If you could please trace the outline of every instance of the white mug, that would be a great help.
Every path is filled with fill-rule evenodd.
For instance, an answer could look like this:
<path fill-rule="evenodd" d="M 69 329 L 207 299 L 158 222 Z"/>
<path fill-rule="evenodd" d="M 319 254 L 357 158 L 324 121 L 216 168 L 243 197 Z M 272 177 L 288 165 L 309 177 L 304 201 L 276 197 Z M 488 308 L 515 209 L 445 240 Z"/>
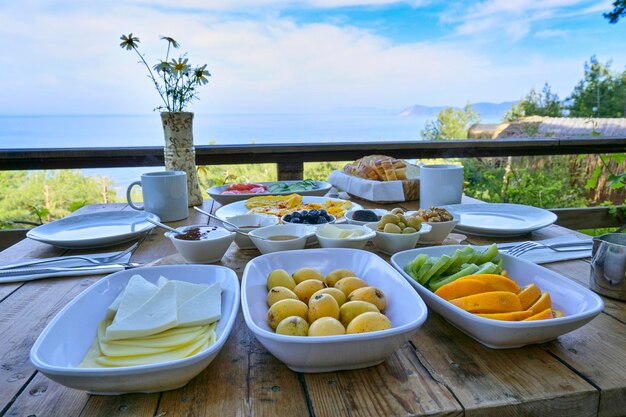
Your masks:
<path fill-rule="evenodd" d="M 420 165 L 420 208 L 427 209 L 431 207 L 437 207 L 450 204 L 457 204 L 461 203 L 463 189 L 464 169 L 463 165 L 434 164 L 436 165 Z"/>
<path fill-rule="evenodd" d="M 130 184 L 126 194 L 128 203 L 134 210 L 143 210 L 155 214 L 164 222 L 181 220 L 187 218 L 189 214 L 188 209 L 188 197 L 187 190 L 186 173 L 182 171 L 161 171 L 142 174 L 140 181 L 136 181 Z M 132 188 L 136 185 L 142 186 L 144 204 L 139 207 L 132 202 L 131 195 Z"/>

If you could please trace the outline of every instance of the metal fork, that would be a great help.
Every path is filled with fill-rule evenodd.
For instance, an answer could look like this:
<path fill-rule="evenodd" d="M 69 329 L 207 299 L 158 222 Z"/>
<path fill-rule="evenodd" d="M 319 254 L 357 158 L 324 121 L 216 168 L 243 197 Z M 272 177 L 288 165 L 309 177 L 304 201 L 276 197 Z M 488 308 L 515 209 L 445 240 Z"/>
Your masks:
<path fill-rule="evenodd" d="M 124 251 L 105 257 L 89 257 L 82 255 L 74 255 L 52 259 L 44 259 L 8 265 L 0 266 L 0 270 L 13 269 L 36 265 L 47 263 L 69 260 L 77 260 L 75 259 L 84 260 L 95 265 L 101 265 L 110 263 L 125 256 L 126 255 L 133 252 L 139 245 L 143 239 L 137 242 L 136 242 Z"/>
<path fill-rule="evenodd" d="M 573 251 L 582 250 L 584 246 L 589 246 L 590 249 L 593 242 L 589 241 L 582 240 L 579 242 L 575 242 L 564 244 L 555 244 L 553 245 L 530 241 L 522 243 L 507 250 L 506 253 L 511 256 L 518 257 L 529 251 L 536 249 L 544 248 L 548 248 L 556 252 L 569 252 Z"/>

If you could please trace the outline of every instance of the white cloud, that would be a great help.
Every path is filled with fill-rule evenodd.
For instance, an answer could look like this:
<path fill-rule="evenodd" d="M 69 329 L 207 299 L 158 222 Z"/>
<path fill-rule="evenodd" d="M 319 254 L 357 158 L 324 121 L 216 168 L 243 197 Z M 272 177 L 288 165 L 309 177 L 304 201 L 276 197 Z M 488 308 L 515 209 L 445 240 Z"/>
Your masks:
<path fill-rule="evenodd" d="M 513 61 L 489 54 L 489 48 L 458 39 L 454 43 L 438 41 L 396 44 L 367 30 L 332 24 L 298 24 L 288 19 L 268 16 L 253 19 L 248 17 L 226 18 L 218 14 L 176 12 L 132 5 L 114 5 L 94 11 L 84 7 L 53 11 L 28 3 L 28 14 L 17 7 L 0 9 L 0 34 L 10 47 L 0 58 L 4 76 L 0 80 L 0 90 L 5 98 L 0 103 L 0 114 L 31 113 L 146 113 L 160 104 L 157 95 L 133 53 L 119 48 L 119 35 L 132 32 L 141 38 L 141 48 L 151 64 L 161 57 L 166 43 L 157 39 L 159 35 L 172 36 L 180 42 L 193 64 L 207 63 L 212 75 L 210 84 L 201 88 L 199 101 L 192 106 L 192 110 L 205 113 L 278 112 L 316 112 L 344 106 L 368 106 L 399 108 L 417 103 L 436 105 L 462 105 L 467 101 L 502 101 L 520 98 L 532 86 L 540 87 L 548 80 L 563 97 L 580 77 L 581 59 L 557 60 L 539 56 L 517 58 Z M 529 26 L 522 23 L 510 27 L 512 37 L 526 35 Z M 474 21 L 489 26 L 491 17 L 486 15 Z"/>

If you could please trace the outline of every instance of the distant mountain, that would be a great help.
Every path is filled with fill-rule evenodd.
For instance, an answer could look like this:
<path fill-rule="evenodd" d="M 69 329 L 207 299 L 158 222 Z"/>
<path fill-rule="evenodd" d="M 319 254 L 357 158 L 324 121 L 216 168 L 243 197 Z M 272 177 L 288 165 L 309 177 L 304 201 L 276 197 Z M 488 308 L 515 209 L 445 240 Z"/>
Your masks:
<path fill-rule="evenodd" d="M 478 103 L 472 103 L 472 110 L 480 114 L 481 118 L 496 118 L 501 119 L 504 115 L 517 101 L 508 101 L 510 102 L 496 103 L 490 103 L 486 102 Z M 415 105 L 405 109 L 398 114 L 401 116 L 432 117 L 436 117 L 440 111 L 449 106 L 433 106 Z M 456 109 L 460 108 L 452 106 Z"/>

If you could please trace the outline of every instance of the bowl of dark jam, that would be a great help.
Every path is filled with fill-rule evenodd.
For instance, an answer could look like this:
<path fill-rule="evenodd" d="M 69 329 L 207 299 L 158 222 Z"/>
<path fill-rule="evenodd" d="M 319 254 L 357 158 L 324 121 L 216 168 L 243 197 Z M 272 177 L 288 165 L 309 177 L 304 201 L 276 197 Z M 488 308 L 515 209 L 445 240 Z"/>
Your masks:
<path fill-rule="evenodd" d="M 170 240 L 182 257 L 189 263 L 212 263 L 219 262 L 226 252 L 229 246 L 234 240 L 236 233 L 225 229 L 221 227 L 201 225 L 193 225 L 176 228 L 182 233 L 166 232 L 165 234 Z"/>

